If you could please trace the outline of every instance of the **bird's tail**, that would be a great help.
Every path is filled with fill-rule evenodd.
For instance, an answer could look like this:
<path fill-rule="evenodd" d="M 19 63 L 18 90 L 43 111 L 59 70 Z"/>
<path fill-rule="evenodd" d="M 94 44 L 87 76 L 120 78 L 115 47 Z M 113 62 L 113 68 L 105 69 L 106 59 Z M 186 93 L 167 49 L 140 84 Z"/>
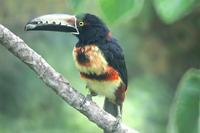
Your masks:
<path fill-rule="evenodd" d="M 115 117 L 119 116 L 120 115 L 118 109 L 118 105 L 113 103 L 108 100 L 108 98 L 105 98 L 104 103 L 104 110 L 109 113 Z"/>
<path fill-rule="evenodd" d="M 121 114 L 118 113 L 120 113 L 118 107 L 119 105 L 113 103 L 108 100 L 108 98 L 105 98 L 104 103 L 104 110 L 109 113 L 115 117 L 117 117 Z M 104 129 L 104 133 L 111 133 L 109 132 L 108 132 L 105 130 Z M 121 105 L 120 107 L 120 111 L 123 111 L 121 109 Z"/>

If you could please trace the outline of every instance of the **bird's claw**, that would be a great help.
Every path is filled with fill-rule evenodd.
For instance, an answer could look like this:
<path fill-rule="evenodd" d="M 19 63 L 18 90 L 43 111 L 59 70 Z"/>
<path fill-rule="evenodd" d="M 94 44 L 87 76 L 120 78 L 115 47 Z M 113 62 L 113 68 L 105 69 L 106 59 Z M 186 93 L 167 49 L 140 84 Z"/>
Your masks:
<path fill-rule="evenodd" d="M 115 132 L 118 128 L 120 124 L 122 119 L 121 115 L 118 115 L 116 118 L 116 120 L 113 130 L 114 128 L 113 132 Z"/>
<path fill-rule="evenodd" d="M 92 95 L 91 94 L 87 94 L 85 99 L 91 101 L 92 101 Z"/>
<path fill-rule="evenodd" d="M 80 107 L 82 107 L 86 102 L 87 101 L 92 101 L 92 95 L 91 94 L 87 94 L 85 98 L 84 96 L 82 103 L 81 102 Z"/>
<path fill-rule="evenodd" d="M 122 120 L 122 118 L 121 114 L 118 114 L 116 117 L 116 119 L 118 122 L 119 124 Z"/>

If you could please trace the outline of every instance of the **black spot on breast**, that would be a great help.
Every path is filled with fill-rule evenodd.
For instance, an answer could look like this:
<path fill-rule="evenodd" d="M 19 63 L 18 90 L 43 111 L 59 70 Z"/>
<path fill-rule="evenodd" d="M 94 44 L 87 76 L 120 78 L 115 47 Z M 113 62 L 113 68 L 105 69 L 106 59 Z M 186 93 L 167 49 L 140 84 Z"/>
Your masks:
<path fill-rule="evenodd" d="M 77 61 L 80 63 L 88 63 L 89 61 L 88 57 L 83 53 L 82 52 L 78 52 L 77 57 Z"/>

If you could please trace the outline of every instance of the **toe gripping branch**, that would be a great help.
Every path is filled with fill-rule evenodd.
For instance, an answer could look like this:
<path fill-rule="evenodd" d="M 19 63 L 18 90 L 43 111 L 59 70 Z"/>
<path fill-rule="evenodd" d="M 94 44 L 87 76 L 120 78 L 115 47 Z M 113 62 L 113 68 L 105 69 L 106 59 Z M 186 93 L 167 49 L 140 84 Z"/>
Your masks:
<path fill-rule="evenodd" d="M 87 101 L 92 101 L 92 97 L 94 96 L 98 96 L 97 95 L 95 92 L 91 91 L 90 91 L 83 100 L 81 104 L 80 105 L 81 109 L 84 105 L 84 103 L 85 105 Z"/>

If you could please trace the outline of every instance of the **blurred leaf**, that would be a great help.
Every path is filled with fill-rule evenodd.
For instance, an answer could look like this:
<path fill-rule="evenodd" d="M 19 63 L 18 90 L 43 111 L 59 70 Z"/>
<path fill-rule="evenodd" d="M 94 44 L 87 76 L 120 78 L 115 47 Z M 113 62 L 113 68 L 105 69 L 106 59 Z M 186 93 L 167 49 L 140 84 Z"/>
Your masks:
<path fill-rule="evenodd" d="M 170 119 L 170 124 L 169 122 L 170 130 L 169 128 L 170 133 L 198 133 L 198 120 L 200 116 L 199 116 L 200 88 L 200 71 L 195 69 L 191 69 L 186 73 L 180 83 L 176 97 L 175 102 L 174 106 L 173 104 L 172 113 Z"/>
<path fill-rule="evenodd" d="M 158 14 L 162 20 L 166 23 L 172 23 L 176 21 L 189 13 L 196 4 L 199 1 L 197 0 L 154 0 L 154 5 L 156 9 Z"/>
<path fill-rule="evenodd" d="M 140 12 L 143 6 L 144 0 L 128 0 L 124 1 L 120 0 L 99 0 L 100 4 L 100 7 L 102 11 L 104 16 L 110 23 L 114 23 L 120 19 L 124 18 L 123 19 L 123 20 L 129 18 L 129 19 L 134 17 L 138 15 Z"/>
<path fill-rule="evenodd" d="M 84 2 L 81 0 L 70 0 L 68 1 L 67 1 L 70 6 L 73 7 L 74 10 L 78 10 L 79 6 Z"/>
<path fill-rule="evenodd" d="M 130 123 L 131 128 L 132 127 L 136 127 L 140 132 L 141 133 L 165 133 L 166 131 L 166 127 L 168 116 L 169 109 L 172 97 L 172 93 L 167 83 L 153 74 L 144 74 L 146 75 L 141 75 L 137 76 L 133 79 L 130 79 L 129 82 L 128 92 L 123 107 L 124 105 L 123 115 L 123 121 L 126 123 Z"/>

